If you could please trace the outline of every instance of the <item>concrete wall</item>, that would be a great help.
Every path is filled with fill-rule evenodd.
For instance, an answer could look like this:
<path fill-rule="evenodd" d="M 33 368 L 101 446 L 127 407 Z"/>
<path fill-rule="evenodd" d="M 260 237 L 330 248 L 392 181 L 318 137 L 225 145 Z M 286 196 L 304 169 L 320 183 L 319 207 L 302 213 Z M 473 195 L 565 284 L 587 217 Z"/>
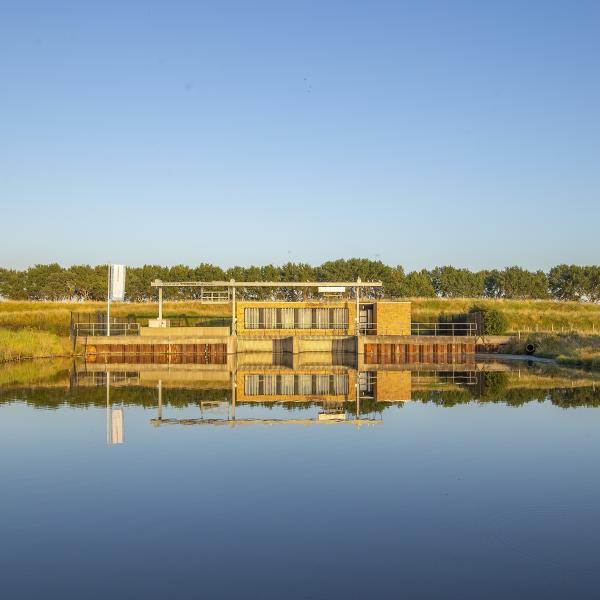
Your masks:
<path fill-rule="evenodd" d="M 237 342 L 237 352 L 242 353 L 246 352 L 263 353 L 273 353 L 274 349 L 274 340 L 271 338 L 245 338 L 238 337 Z"/>
<path fill-rule="evenodd" d="M 374 320 L 376 324 L 377 331 L 377 335 L 411 335 L 411 302 L 393 302 L 379 301 L 374 304 Z"/>

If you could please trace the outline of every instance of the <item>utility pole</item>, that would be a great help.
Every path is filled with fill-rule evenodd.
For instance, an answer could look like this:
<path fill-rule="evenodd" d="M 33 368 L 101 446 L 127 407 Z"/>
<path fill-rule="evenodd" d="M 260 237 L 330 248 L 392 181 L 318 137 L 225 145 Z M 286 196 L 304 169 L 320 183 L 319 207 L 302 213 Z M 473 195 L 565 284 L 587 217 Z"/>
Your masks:
<path fill-rule="evenodd" d="M 107 336 L 110 336 L 110 313 L 111 279 L 111 266 L 109 263 L 108 268 L 108 275 L 107 298 Z"/>

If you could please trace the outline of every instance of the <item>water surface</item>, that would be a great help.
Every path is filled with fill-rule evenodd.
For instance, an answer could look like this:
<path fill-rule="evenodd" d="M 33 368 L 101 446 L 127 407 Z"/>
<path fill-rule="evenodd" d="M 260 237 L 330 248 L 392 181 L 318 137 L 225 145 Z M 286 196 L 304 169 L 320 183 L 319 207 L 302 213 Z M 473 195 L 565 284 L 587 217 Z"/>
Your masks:
<path fill-rule="evenodd" d="M 247 366 L 247 375 L 313 375 L 311 394 L 302 400 L 289 393 L 300 380 L 264 380 L 251 399 L 232 387 L 240 373 L 229 373 L 229 382 L 193 365 L 182 372 L 140 366 L 135 370 L 81 365 L 34 363 L 0 372 L 0 467 L 2 494 L 0 562 L 4 598 L 106 598 L 356 598 L 535 598 L 594 597 L 600 583 L 600 485 L 598 473 L 600 450 L 600 391 L 592 376 L 523 366 L 497 371 L 478 365 L 443 372 L 411 371 L 397 400 L 380 401 L 385 376 L 379 376 L 379 390 L 350 368 L 342 366 L 280 370 Z M 327 392 L 346 392 L 322 401 L 326 374 L 331 380 Z M 347 373 L 348 387 L 338 377 Z"/>

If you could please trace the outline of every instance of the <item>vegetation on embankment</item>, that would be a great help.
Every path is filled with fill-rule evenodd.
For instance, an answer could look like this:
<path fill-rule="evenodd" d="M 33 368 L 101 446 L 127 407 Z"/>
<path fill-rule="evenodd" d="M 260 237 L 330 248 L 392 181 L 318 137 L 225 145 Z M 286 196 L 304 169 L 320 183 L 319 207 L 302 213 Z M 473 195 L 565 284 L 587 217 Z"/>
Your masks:
<path fill-rule="evenodd" d="M 408 298 L 412 303 L 412 321 L 417 322 L 428 322 L 467 313 L 475 305 L 496 309 L 506 317 L 509 332 L 562 332 L 577 331 L 581 333 L 600 333 L 600 304 L 547 300 L 510 300 L 506 299 L 486 300 L 467 298 Z M 51 332 L 61 336 L 68 336 L 71 311 L 92 313 L 106 310 L 106 303 L 100 302 L 2 301 L 0 305 L 0 328 L 18 330 L 26 327 Z M 173 318 L 182 316 L 217 317 L 231 317 L 231 304 L 204 304 L 198 301 L 169 301 L 164 304 L 165 318 Z M 121 317 L 153 318 L 158 314 L 157 304 L 152 302 L 136 303 L 112 303 L 111 315 Z"/>
<path fill-rule="evenodd" d="M 524 332 L 565 332 L 576 331 L 582 333 L 600 333 L 600 304 L 565 301 L 543 300 L 513 300 L 505 299 L 483 300 L 475 300 L 471 298 L 411 298 L 412 304 L 412 320 L 416 322 L 423 321 L 427 322 L 437 320 L 441 317 L 449 317 L 469 312 L 474 304 L 495 309 L 502 313 L 506 318 L 508 326 L 507 331 L 511 333 Z"/>
<path fill-rule="evenodd" d="M 5 301 L 0 303 L 0 328 L 15 330 L 27 328 L 51 332 L 60 336 L 69 336 L 71 312 L 94 313 L 98 311 L 106 311 L 106 303 L 100 302 Z M 164 302 L 164 317 L 171 318 L 186 315 L 191 316 L 214 317 L 231 317 L 231 306 L 227 304 L 203 304 L 196 301 Z M 111 303 L 111 316 L 120 317 L 135 316 L 145 318 L 156 318 L 158 311 L 158 303 Z"/>
<path fill-rule="evenodd" d="M 3 362 L 34 358 L 68 356 L 71 352 L 70 344 L 68 339 L 49 332 L 27 328 L 17 331 L 5 329 L 0 329 L 0 362 Z"/>
<path fill-rule="evenodd" d="M 533 345 L 535 356 L 554 359 L 561 365 L 572 367 L 582 367 L 596 369 L 600 369 L 600 335 L 584 335 L 574 332 L 564 334 L 533 333 L 521 338 L 521 340 L 514 340 L 508 344 L 505 351 L 517 354 L 525 354 L 527 345 Z"/>

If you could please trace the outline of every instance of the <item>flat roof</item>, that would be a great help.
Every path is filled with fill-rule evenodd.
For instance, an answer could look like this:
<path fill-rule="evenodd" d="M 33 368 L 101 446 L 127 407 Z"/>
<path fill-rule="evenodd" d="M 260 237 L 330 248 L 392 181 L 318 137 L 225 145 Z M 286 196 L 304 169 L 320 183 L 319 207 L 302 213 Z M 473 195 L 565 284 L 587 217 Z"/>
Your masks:
<path fill-rule="evenodd" d="M 365 287 L 383 287 L 382 281 L 376 281 L 364 282 L 360 280 L 347 282 L 326 282 L 322 281 L 318 282 L 299 282 L 245 281 L 237 281 L 233 280 L 227 281 L 212 281 L 208 282 L 190 281 L 167 282 L 157 279 L 151 283 L 151 287 L 217 287 L 221 288 L 225 287 L 234 288 L 265 287 L 298 287 L 302 288 L 311 287 L 346 287 L 350 288 Z"/>

